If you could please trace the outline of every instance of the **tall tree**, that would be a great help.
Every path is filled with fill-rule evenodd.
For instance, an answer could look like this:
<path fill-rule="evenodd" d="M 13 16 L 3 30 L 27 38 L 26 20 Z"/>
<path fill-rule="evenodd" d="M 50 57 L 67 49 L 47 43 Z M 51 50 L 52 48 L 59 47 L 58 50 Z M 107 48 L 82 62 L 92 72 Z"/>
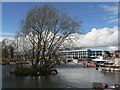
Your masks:
<path fill-rule="evenodd" d="M 22 19 L 21 26 L 21 32 L 20 32 L 23 37 L 24 35 L 24 40 L 27 40 L 31 46 L 30 46 L 29 50 L 31 50 L 32 56 L 32 63 L 36 70 L 39 70 L 40 72 L 45 71 L 49 72 L 56 64 L 56 63 L 59 59 L 59 49 L 62 44 L 66 38 L 67 37 L 72 33 L 74 33 L 79 29 L 80 25 L 80 21 L 77 19 L 71 17 L 66 13 L 56 8 L 49 5 L 42 5 L 44 6 L 35 7 L 28 11 L 28 12 L 25 18 Z"/>

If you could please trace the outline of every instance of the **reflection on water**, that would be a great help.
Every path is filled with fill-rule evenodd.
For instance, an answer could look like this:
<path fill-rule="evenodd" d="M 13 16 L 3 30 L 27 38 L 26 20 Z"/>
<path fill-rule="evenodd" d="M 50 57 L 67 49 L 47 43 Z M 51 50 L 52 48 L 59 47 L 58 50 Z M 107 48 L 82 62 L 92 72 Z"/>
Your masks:
<path fill-rule="evenodd" d="M 9 71 L 12 67 L 13 69 L 13 66 L 7 65 L 3 66 L 3 73 L 2 78 L 3 88 L 34 88 L 92 88 L 92 83 L 95 82 L 105 82 L 109 84 L 109 85 L 113 85 L 119 82 L 118 78 L 119 80 L 118 75 L 119 77 L 120 73 L 116 72 L 101 72 L 94 69 L 96 68 L 86 68 L 84 67 L 80 64 L 64 64 L 57 67 L 59 73 L 57 73 L 59 74 L 55 76 L 43 77 L 33 77 L 27 76 L 29 77 L 19 77 L 12 75 L 10 76 L 8 72 L 6 71 Z"/>

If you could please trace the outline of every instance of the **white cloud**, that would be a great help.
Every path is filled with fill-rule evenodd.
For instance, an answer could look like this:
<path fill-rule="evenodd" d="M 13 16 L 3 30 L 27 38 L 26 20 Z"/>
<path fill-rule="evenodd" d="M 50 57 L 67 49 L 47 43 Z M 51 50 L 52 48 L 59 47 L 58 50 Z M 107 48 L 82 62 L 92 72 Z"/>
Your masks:
<path fill-rule="evenodd" d="M 13 39 L 13 38 L 15 35 L 15 33 L 5 32 L 0 32 L 0 42 L 4 39 Z"/>
<path fill-rule="evenodd" d="M 11 37 L 0 37 L 0 41 L 1 43 L 3 39 L 8 39 L 13 40 L 15 38 Z"/>
<path fill-rule="evenodd" d="M 118 21 L 118 16 L 117 18 L 118 14 L 118 6 L 116 5 L 112 6 L 108 5 L 100 5 L 99 7 L 103 9 L 104 11 L 110 15 L 111 15 L 113 16 L 103 18 L 105 21 L 106 19 L 108 23 L 117 23 Z"/>
<path fill-rule="evenodd" d="M 112 14 L 117 15 L 118 13 L 118 6 L 117 5 L 113 6 L 107 5 L 100 5 L 100 9 L 101 7 L 102 9 L 110 14 Z"/>
<path fill-rule="evenodd" d="M 118 27 L 114 27 L 110 28 L 104 27 L 106 28 L 95 28 L 91 29 L 91 31 L 84 35 L 82 34 L 76 33 L 72 34 L 69 36 L 70 40 L 67 40 L 65 41 L 63 46 L 66 47 L 74 47 L 78 48 L 83 47 L 92 47 L 96 46 L 100 47 L 104 46 L 102 47 L 106 46 L 109 51 L 117 50 L 118 48 L 117 49 L 118 41 L 118 37 L 120 33 L 118 33 Z M 10 40 L 10 37 L 4 37 L 2 38 L 0 38 L 0 41 L 4 38 L 9 38 Z"/>
<path fill-rule="evenodd" d="M 119 46 L 109 46 L 109 48 L 108 46 L 106 50 L 110 51 L 111 52 L 115 52 L 113 51 L 118 50 Z"/>
<path fill-rule="evenodd" d="M 67 43 L 67 41 L 65 41 L 66 44 L 69 45 L 73 46 L 74 47 L 87 47 L 102 46 L 117 46 L 118 44 L 118 28 L 116 27 L 112 27 L 114 28 L 104 28 L 100 29 L 94 28 L 90 31 L 92 32 L 90 32 L 85 35 L 75 34 L 69 37 L 73 37 L 72 38 L 71 42 L 68 42 L 68 44 Z"/>
<path fill-rule="evenodd" d="M 3 39 L 0 37 L 0 41 L 1 43 Z"/>
<path fill-rule="evenodd" d="M 106 17 L 102 19 L 106 21 L 109 23 L 118 23 L 118 22 L 120 19 L 119 20 L 117 16 L 113 16 L 109 17 Z"/>
<path fill-rule="evenodd" d="M 110 23 L 114 22 L 118 22 L 118 18 L 115 18 L 108 21 Z"/>
<path fill-rule="evenodd" d="M 0 35 L 5 36 L 14 36 L 15 34 L 16 33 L 5 32 L 1 32 Z"/>

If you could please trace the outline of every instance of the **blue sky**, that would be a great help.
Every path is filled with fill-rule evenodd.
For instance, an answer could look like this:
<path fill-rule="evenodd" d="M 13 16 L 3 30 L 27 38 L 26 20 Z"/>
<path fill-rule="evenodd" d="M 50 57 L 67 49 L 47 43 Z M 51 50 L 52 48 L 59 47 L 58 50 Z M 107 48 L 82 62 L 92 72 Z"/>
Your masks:
<path fill-rule="evenodd" d="M 65 11 L 66 12 L 73 17 L 78 17 L 81 22 L 82 20 L 82 23 L 80 29 L 80 33 L 81 31 L 84 35 L 85 34 L 91 31 L 91 29 L 95 27 L 96 28 L 103 28 L 105 27 L 110 28 L 116 26 L 117 26 L 117 3 L 103 2 L 91 2 L 93 3 L 87 2 L 82 2 L 72 3 L 68 2 L 64 3 L 61 2 L 57 3 L 52 3 L 52 2 L 48 4 L 55 6 L 53 7 L 55 7 Z M 29 10 L 33 7 L 37 5 L 38 6 L 44 5 L 46 3 L 36 2 L 31 2 L 33 3 L 27 2 L 29 3 L 21 2 L 3 2 L 2 5 L 2 27 L 3 37 L 13 37 L 17 30 L 18 31 L 20 28 L 20 22 L 22 18 L 26 15 L 28 10 Z"/>

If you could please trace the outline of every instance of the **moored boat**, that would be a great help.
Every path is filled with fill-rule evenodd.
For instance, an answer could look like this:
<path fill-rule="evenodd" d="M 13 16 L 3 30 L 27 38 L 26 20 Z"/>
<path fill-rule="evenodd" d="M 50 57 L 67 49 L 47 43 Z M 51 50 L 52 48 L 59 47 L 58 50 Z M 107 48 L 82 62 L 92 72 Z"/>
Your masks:
<path fill-rule="evenodd" d="M 92 62 L 87 62 L 87 61 L 82 64 L 86 67 L 96 67 L 96 64 Z"/>
<path fill-rule="evenodd" d="M 102 70 L 107 71 L 120 71 L 120 59 L 119 58 L 115 58 L 115 59 L 108 62 L 109 63 L 103 63 L 105 64 L 101 65 Z"/>
<path fill-rule="evenodd" d="M 93 59 L 92 60 L 93 62 L 98 63 L 104 63 L 110 61 L 106 59 L 105 58 L 104 60 L 102 56 L 97 57 L 99 58 Z"/>

